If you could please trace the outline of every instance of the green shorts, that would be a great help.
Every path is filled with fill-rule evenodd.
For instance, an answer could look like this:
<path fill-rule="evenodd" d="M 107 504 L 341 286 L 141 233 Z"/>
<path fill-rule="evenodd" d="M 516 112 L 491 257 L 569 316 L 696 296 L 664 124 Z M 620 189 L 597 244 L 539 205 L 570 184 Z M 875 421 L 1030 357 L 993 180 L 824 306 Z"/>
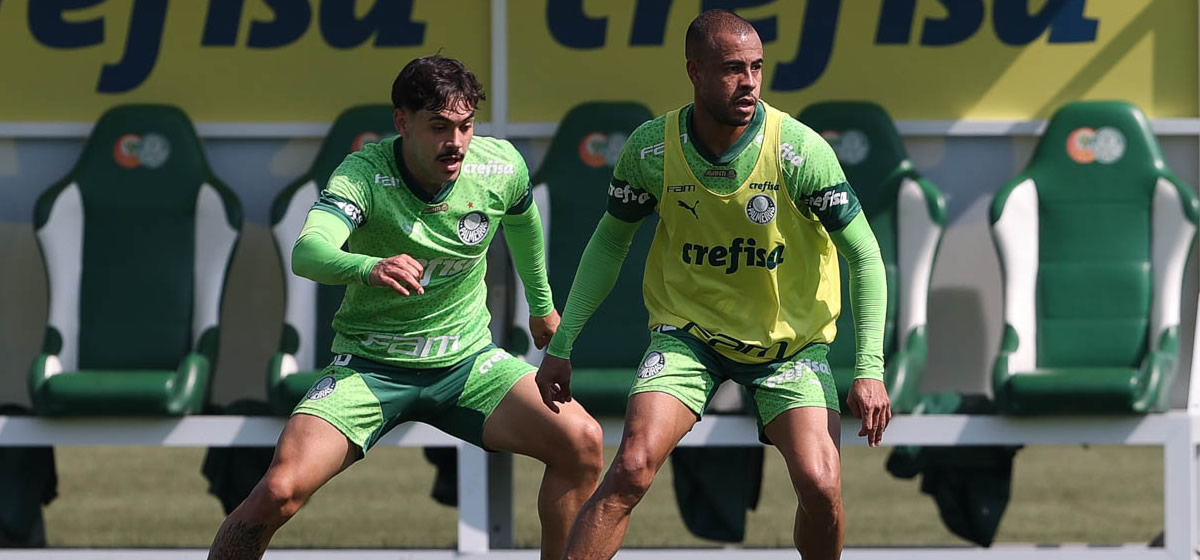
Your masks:
<path fill-rule="evenodd" d="M 292 413 L 317 416 L 329 422 L 365 452 L 390 430 L 403 422 L 416 421 L 424 422 L 460 439 L 483 447 L 482 434 L 484 423 L 515 383 L 524 376 L 535 371 L 535 367 L 490 344 L 478 352 L 449 367 L 416 369 L 393 366 L 345 354 L 338 355 Z"/>
<path fill-rule="evenodd" d="M 785 411 L 801 407 L 821 407 L 839 412 L 838 392 L 827 359 L 828 345 L 819 343 L 809 344 L 790 358 L 759 364 L 746 364 L 729 359 L 698 338 L 682 330 L 652 331 L 650 344 L 637 371 L 630 395 L 643 392 L 662 392 L 674 396 L 700 417 L 720 384 L 729 378 L 743 387 L 751 398 L 760 430 Z"/>

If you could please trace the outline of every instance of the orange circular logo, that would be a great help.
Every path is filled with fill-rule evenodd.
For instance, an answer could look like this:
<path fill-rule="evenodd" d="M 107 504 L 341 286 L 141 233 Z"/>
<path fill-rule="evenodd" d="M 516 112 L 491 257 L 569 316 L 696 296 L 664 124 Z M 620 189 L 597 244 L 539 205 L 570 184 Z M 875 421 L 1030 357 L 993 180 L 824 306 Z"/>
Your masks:
<path fill-rule="evenodd" d="M 135 134 L 125 134 L 117 139 L 113 149 L 115 162 L 122 167 L 131 169 L 139 166 L 141 162 L 139 157 L 137 148 L 141 142 L 141 138 Z"/>
<path fill-rule="evenodd" d="M 352 143 L 351 150 L 352 152 L 356 152 L 362 149 L 367 144 L 377 142 L 382 139 L 382 135 L 373 131 L 369 131 L 358 134 L 354 139 Z"/>
<path fill-rule="evenodd" d="M 604 167 L 606 163 L 605 159 L 606 149 L 608 142 L 607 136 L 603 133 L 598 132 L 594 132 L 585 136 L 581 141 L 579 148 L 579 156 L 586 166 L 597 168 Z"/>
<path fill-rule="evenodd" d="M 1079 163 L 1084 164 L 1092 163 L 1095 159 L 1095 154 L 1093 148 L 1096 136 L 1096 131 L 1088 127 L 1082 127 L 1073 131 L 1068 135 L 1067 142 L 1067 152 L 1070 158 Z"/>

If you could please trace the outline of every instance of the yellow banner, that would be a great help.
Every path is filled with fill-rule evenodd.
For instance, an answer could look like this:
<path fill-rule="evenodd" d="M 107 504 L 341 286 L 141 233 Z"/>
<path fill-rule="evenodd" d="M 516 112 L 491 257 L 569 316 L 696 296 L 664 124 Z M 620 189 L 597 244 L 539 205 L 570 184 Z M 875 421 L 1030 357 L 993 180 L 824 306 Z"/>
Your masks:
<path fill-rule="evenodd" d="M 758 27 L 765 49 L 763 98 L 792 114 L 816 100 L 854 99 L 880 102 L 896 119 L 1042 119 L 1063 103 L 1078 99 L 1124 99 L 1139 105 L 1152 117 L 1197 117 L 1197 2 L 1191 0 L 508 0 L 510 122 L 557 122 L 572 105 L 591 100 L 634 100 L 660 113 L 692 100 L 691 88 L 684 70 L 683 45 L 686 26 L 703 8 L 731 6 Z M 175 103 L 201 122 L 324 122 L 352 104 L 389 102 L 392 79 L 407 60 L 438 51 L 462 60 L 490 87 L 491 0 L 0 0 L 0 122 L 92 121 L 113 104 L 140 102 Z M 489 103 L 480 107 L 480 121 L 489 121 Z"/>
<path fill-rule="evenodd" d="M 389 103 L 392 82 L 403 65 L 413 58 L 439 51 L 464 61 L 486 86 L 490 84 L 489 2 L 430 0 L 403 1 L 215 0 L 0 0 L 0 117 L 0 121 L 93 121 L 106 109 L 119 103 L 152 102 L 179 105 L 197 122 L 327 122 L 344 109 L 361 103 Z M 478 116 L 486 121 L 489 114 L 485 103 Z"/>
<path fill-rule="evenodd" d="M 1197 115 L 1197 3 L 1193 0 L 956 0 L 737 0 L 671 1 L 605 0 L 510 1 L 511 121 L 554 121 L 580 100 L 640 100 L 658 114 L 692 100 L 691 86 L 684 69 L 683 45 L 687 25 L 704 7 L 741 6 L 736 12 L 755 24 L 764 43 L 763 99 L 794 114 L 811 102 L 829 100 L 869 100 L 881 104 L 897 119 L 1043 119 L 1064 103 L 1079 99 L 1123 99 L 1137 104 L 1151 117 L 1193 117 Z"/>

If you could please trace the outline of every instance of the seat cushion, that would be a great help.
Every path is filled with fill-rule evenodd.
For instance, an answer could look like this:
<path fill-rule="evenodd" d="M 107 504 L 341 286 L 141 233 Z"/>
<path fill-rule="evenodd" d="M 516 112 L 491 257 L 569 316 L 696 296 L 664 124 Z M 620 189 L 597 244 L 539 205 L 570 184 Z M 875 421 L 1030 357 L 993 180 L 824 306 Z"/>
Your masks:
<path fill-rule="evenodd" d="M 173 382 L 177 372 L 166 370 L 88 370 L 56 374 L 47 379 L 44 385 L 44 401 L 47 413 L 62 415 L 127 415 L 154 415 L 171 414 L 167 407 L 174 394 Z"/>
<path fill-rule="evenodd" d="M 1133 405 L 1136 397 L 1139 371 L 1131 368 L 1044 368 L 1030 372 L 1014 374 L 1008 381 L 1005 401 L 1003 406 L 1007 412 L 1022 414 L 1106 413 L 1134 412 Z"/>

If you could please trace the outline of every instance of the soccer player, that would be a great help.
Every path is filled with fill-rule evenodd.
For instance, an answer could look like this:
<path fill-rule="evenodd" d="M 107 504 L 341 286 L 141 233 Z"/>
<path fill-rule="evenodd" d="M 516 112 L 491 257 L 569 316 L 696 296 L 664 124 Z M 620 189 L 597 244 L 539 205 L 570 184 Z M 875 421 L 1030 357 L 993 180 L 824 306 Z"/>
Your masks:
<path fill-rule="evenodd" d="M 546 409 L 534 381 L 534 368 L 491 343 L 484 277 L 487 249 L 501 223 L 531 304 L 530 330 L 539 347 L 547 343 L 559 324 L 546 277 L 542 228 L 522 156 L 506 141 L 474 135 L 474 115 L 485 94 L 473 74 L 457 60 L 436 55 L 413 60 L 404 67 L 393 84 L 394 123 L 400 136 L 365 146 L 341 163 L 309 214 L 293 250 L 293 272 L 322 283 L 348 284 L 345 298 L 333 321 L 335 358 L 294 411 L 280 437 L 271 467 L 244 502 L 226 519 L 213 540 L 210 559 L 260 558 L 273 534 L 327 481 L 359 459 L 387 432 L 403 422 L 422 421 L 485 449 L 523 454 L 546 464 L 538 501 L 543 558 L 560 558 L 574 514 L 595 488 L 602 468 L 602 439 L 599 424 L 577 405 Z"/>
<path fill-rule="evenodd" d="M 569 351 L 583 324 L 611 289 L 638 225 L 655 210 L 661 216 L 644 273 L 644 299 L 650 315 L 651 340 L 631 390 L 621 446 L 601 485 L 579 513 L 569 539 L 567 559 L 610 559 L 620 547 L 631 513 L 672 449 L 699 419 L 718 385 L 728 378 L 748 388 L 756 409 L 762 437 L 782 452 L 798 499 L 793 541 L 805 560 L 839 558 L 844 534 L 840 484 L 840 437 L 838 396 L 826 357 L 841 307 L 838 251 L 849 261 L 856 342 L 856 377 L 847 400 L 871 446 L 877 446 L 892 414 L 882 379 L 882 332 L 887 289 L 878 244 L 830 146 L 814 131 L 759 99 L 764 52 L 753 26 L 730 11 L 710 10 L 693 20 L 686 33 L 686 69 L 694 89 L 694 103 L 639 126 L 625 145 L 615 168 L 606 211 L 584 252 L 563 319 L 536 377 L 548 408 L 558 409 L 571 402 Z"/>

